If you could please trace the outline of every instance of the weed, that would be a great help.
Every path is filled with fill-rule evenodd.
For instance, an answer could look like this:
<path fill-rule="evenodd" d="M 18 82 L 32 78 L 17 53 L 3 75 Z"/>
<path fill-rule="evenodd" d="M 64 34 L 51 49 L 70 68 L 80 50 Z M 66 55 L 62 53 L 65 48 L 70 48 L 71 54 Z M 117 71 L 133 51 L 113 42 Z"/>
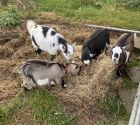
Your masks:
<path fill-rule="evenodd" d="M 21 21 L 20 20 L 20 15 L 16 9 L 16 7 L 14 6 L 9 6 L 8 10 L 7 11 L 3 11 L 0 15 L 0 27 L 2 28 L 3 27 L 14 26 L 19 25 Z"/>

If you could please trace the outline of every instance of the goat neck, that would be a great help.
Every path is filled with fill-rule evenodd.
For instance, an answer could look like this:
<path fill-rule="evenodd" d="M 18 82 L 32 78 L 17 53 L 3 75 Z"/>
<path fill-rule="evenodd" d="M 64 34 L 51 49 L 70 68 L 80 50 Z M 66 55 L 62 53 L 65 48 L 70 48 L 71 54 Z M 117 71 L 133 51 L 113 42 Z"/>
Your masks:
<path fill-rule="evenodd" d="M 125 64 L 127 59 L 127 56 L 126 51 L 122 49 L 122 53 L 121 53 L 119 61 L 119 65 Z"/>

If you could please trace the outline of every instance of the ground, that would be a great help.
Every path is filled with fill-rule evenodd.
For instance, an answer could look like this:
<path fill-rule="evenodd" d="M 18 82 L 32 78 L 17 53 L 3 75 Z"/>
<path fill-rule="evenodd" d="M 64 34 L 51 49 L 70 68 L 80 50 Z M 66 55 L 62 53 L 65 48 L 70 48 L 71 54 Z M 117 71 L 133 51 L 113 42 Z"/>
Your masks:
<path fill-rule="evenodd" d="M 60 105 L 64 107 L 65 111 L 74 117 L 74 124 L 79 125 L 89 125 L 94 124 L 97 120 L 103 118 L 104 114 L 99 105 L 100 99 L 106 96 L 109 92 L 122 87 L 122 79 L 118 79 L 113 76 L 113 70 L 115 66 L 111 62 L 109 56 L 102 55 L 97 62 L 93 62 L 90 67 L 83 67 L 80 76 L 72 77 L 66 77 L 66 81 L 68 84 L 68 89 L 63 91 L 60 87 L 56 87 L 51 90 L 46 89 L 41 91 L 49 91 L 52 95 L 57 97 L 60 103 Z M 0 82 L 1 80 L 0 89 L 0 106 L 6 106 L 22 93 L 23 93 L 23 89 L 21 85 L 22 84 L 22 80 L 16 72 L 17 69 L 25 60 L 30 59 L 37 58 L 50 60 L 50 56 L 46 53 L 37 56 L 32 47 L 30 38 L 27 32 L 26 25 L 26 19 L 24 19 L 22 25 L 10 28 L 0 29 L 0 71 Z M 76 53 L 73 58 L 81 65 L 79 58 L 81 50 L 82 45 L 84 40 L 93 30 L 79 25 L 73 24 L 54 18 L 50 19 L 51 15 L 53 17 L 58 16 L 52 13 L 44 13 L 38 17 L 34 17 L 35 21 L 40 24 L 46 24 L 50 26 L 60 33 L 64 35 L 70 44 L 71 43 L 77 42 L 77 49 Z M 33 125 L 47 124 L 35 118 L 32 112 L 32 107 L 26 105 L 22 105 L 19 109 L 18 113 L 15 114 L 7 124 L 10 123 L 11 125 L 18 124 L 24 124 L 29 123 Z M 111 40 L 112 42 L 117 38 L 117 34 L 111 34 Z M 61 55 L 56 59 L 62 62 L 66 61 Z"/>

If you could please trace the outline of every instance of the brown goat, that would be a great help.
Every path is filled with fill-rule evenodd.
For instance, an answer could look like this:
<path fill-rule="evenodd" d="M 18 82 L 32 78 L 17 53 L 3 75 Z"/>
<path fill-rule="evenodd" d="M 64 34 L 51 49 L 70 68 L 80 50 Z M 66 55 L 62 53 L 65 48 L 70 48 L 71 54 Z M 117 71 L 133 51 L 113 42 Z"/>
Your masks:
<path fill-rule="evenodd" d="M 125 33 L 121 35 L 116 41 L 113 45 L 112 50 L 111 48 L 112 52 L 112 57 L 111 57 L 113 62 L 118 65 L 117 75 L 122 75 L 120 74 L 124 73 L 126 64 L 127 64 L 129 60 L 132 55 L 133 50 L 134 46 L 134 34 L 129 33 Z"/>

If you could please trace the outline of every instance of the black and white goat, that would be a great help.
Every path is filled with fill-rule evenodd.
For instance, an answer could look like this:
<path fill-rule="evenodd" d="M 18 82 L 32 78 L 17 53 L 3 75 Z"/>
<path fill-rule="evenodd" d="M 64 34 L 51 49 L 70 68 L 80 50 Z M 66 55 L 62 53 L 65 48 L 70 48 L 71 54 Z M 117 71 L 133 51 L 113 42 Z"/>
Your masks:
<path fill-rule="evenodd" d="M 45 53 L 46 51 L 52 55 L 51 60 L 53 60 L 58 53 L 59 52 L 61 51 L 62 52 L 64 57 L 68 60 L 69 60 L 71 54 L 72 55 L 74 52 L 75 43 L 71 45 L 69 45 L 63 36 L 55 31 L 53 30 L 55 29 L 49 28 L 51 27 L 41 25 L 37 25 L 34 21 L 30 20 L 28 20 L 27 23 L 27 29 L 32 40 L 32 43 L 33 47 L 38 54 L 39 54 L 44 51 Z"/>
<path fill-rule="evenodd" d="M 109 35 L 109 31 L 106 29 L 100 29 L 98 30 L 97 30 L 90 35 L 85 41 L 82 49 L 82 62 L 87 65 L 89 65 L 92 59 L 98 57 L 106 47 L 106 43 L 109 44 L 110 44 Z"/>
<path fill-rule="evenodd" d="M 133 50 L 134 46 L 134 34 L 132 33 L 125 33 L 121 35 L 116 41 L 113 45 L 114 46 L 110 48 L 112 52 L 111 57 L 112 61 L 116 64 L 118 65 L 117 75 L 119 75 L 119 76 L 123 74 L 125 70 L 125 67 L 129 60 L 132 55 Z"/>
<path fill-rule="evenodd" d="M 28 90 L 32 88 L 32 87 L 39 86 L 49 85 L 53 84 L 57 83 L 56 84 L 60 83 L 62 87 L 62 88 L 66 88 L 67 86 L 64 81 L 63 78 L 65 75 L 69 74 L 73 75 L 77 75 L 80 71 L 80 66 L 74 63 L 69 63 L 65 65 L 57 63 L 52 62 L 50 63 L 46 61 L 40 60 L 27 60 L 24 64 L 23 63 L 19 69 L 18 68 L 18 73 L 22 76 L 23 82 L 23 83 L 25 90 Z"/>

